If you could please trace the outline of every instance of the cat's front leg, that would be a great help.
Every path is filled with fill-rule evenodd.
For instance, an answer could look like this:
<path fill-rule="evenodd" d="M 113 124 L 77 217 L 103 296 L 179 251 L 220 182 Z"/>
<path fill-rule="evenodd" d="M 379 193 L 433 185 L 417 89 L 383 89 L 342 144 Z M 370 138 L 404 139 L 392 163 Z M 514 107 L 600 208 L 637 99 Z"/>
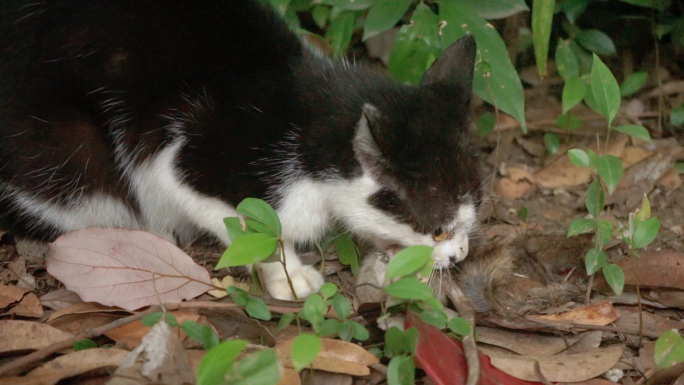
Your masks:
<path fill-rule="evenodd" d="M 312 266 L 302 264 L 296 252 L 292 242 L 284 241 L 285 258 L 287 270 L 298 299 L 304 299 L 313 293 L 317 292 L 324 283 L 323 277 L 319 271 Z M 262 274 L 263 283 L 271 296 L 278 299 L 289 300 L 295 299 L 293 294 L 282 264 L 277 262 L 272 263 L 259 264 Z"/>

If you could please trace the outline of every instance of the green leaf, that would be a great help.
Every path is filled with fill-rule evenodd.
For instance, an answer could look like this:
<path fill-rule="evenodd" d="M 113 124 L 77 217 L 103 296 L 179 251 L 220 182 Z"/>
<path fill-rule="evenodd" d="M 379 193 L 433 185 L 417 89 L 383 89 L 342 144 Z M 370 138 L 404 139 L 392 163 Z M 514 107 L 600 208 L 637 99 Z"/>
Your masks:
<path fill-rule="evenodd" d="M 643 126 L 635 125 L 625 125 L 621 126 L 615 127 L 615 130 L 626 134 L 639 139 L 652 143 L 652 141 L 649 132 Z"/>
<path fill-rule="evenodd" d="M 570 22 L 570 23 L 574 24 L 576 20 L 585 10 L 590 0 L 561 0 L 561 8 Z"/>
<path fill-rule="evenodd" d="M 644 84 L 648 77 L 648 72 L 637 72 L 628 76 L 625 80 L 620 87 L 620 93 L 622 97 L 630 96 L 638 91 Z"/>
<path fill-rule="evenodd" d="M 459 0 L 458 3 L 467 6 L 475 12 L 479 16 L 487 20 L 505 18 L 524 11 L 529 11 L 529 8 L 523 0 Z"/>
<path fill-rule="evenodd" d="M 278 323 L 277 330 L 279 331 L 291 324 L 295 317 L 295 315 L 293 312 L 289 312 L 282 315 Z"/>
<path fill-rule="evenodd" d="M 96 348 L 99 346 L 93 340 L 85 338 L 74 342 L 72 346 L 75 352 L 76 351 L 86 350 L 89 349 Z"/>
<path fill-rule="evenodd" d="M 593 231 L 596 227 L 596 221 L 583 218 L 579 218 L 574 220 L 570 225 L 567 237 L 571 237 L 577 235 L 587 233 Z"/>
<path fill-rule="evenodd" d="M 330 7 L 323 5 L 315 5 L 311 11 L 311 15 L 313 20 L 318 27 L 322 29 L 326 26 L 330 12 Z"/>
<path fill-rule="evenodd" d="M 254 318 L 262 320 L 267 321 L 271 320 L 272 315 L 267 305 L 260 298 L 252 297 L 246 305 L 245 309 L 248 315 Z"/>
<path fill-rule="evenodd" d="M 672 109 L 670 115 L 670 122 L 673 126 L 678 127 L 684 124 L 684 106 L 680 106 L 680 107 Z"/>
<path fill-rule="evenodd" d="M 322 298 L 318 295 L 310 295 L 305 301 L 301 311 L 300 310 L 299 316 L 309 321 L 314 329 L 314 330 L 318 331 L 322 322 L 324 318 L 324 315 L 327 311 L 327 307 L 325 303 Z"/>
<path fill-rule="evenodd" d="M 548 58 L 549 44 L 555 4 L 555 0 L 533 0 L 532 21 L 532 26 L 534 49 L 536 61 L 540 75 L 545 77 L 547 74 L 546 64 Z"/>
<path fill-rule="evenodd" d="M 402 331 L 396 327 L 392 326 L 385 334 L 385 355 L 388 357 L 392 357 L 404 354 L 412 354 L 414 353 L 418 338 L 418 333 L 415 328 L 411 328 L 405 331 Z"/>
<path fill-rule="evenodd" d="M 333 307 L 337 315 L 342 319 L 346 319 L 350 316 L 351 312 L 351 307 L 348 300 L 341 294 L 337 292 L 332 298 Z"/>
<path fill-rule="evenodd" d="M 346 10 L 361 10 L 369 8 L 375 4 L 376 0 L 322 0 L 321 3 Z"/>
<path fill-rule="evenodd" d="M 396 25 L 401 19 L 407 11 L 411 3 L 411 0 L 378 0 L 368 13 L 366 19 L 363 37 L 362 41 L 364 41 L 373 36 L 377 35 L 390 29 Z"/>
<path fill-rule="evenodd" d="M 585 200 L 585 204 L 590 214 L 597 218 L 603 209 L 605 201 L 605 196 L 602 187 L 599 192 L 599 183 L 596 179 L 588 187 L 586 196 Z"/>
<path fill-rule="evenodd" d="M 591 75 L 591 87 L 593 95 L 597 103 L 598 112 L 605 116 L 608 121 L 608 125 L 610 126 L 619 109 L 621 100 L 619 86 L 612 73 L 596 54 L 594 54 Z"/>
<path fill-rule="evenodd" d="M 373 348 L 368 349 L 368 352 L 372 354 L 377 358 L 380 359 L 383 357 L 383 353 L 382 350 L 376 347 L 371 347 Z"/>
<path fill-rule="evenodd" d="M 353 275 L 356 276 L 358 275 L 359 262 L 359 256 L 355 245 L 349 233 L 343 233 L 335 238 L 335 246 L 337 251 L 338 257 L 339 262 L 343 264 L 351 267 Z"/>
<path fill-rule="evenodd" d="M 260 199 L 252 198 L 246 198 L 237 206 L 236 210 L 241 214 L 265 225 L 272 231 L 271 234 L 275 237 L 280 237 L 282 232 L 281 223 L 274 209 L 266 202 Z"/>
<path fill-rule="evenodd" d="M 595 248 L 591 248 L 587 253 L 585 257 L 585 264 L 587 272 L 587 276 L 595 273 L 605 266 L 607 263 L 607 258 L 606 254 L 602 251 Z"/>
<path fill-rule="evenodd" d="M 446 314 L 443 310 L 439 309 L 434 309 L 430 310 L 427 310 L 420 313 L 420 318 L 427 323 L 440 329 L 444 329 L 447 326 L 448 318 Z"/>
<path fill-rule="evenodd" d="M 659 221 L 657 217 L 652 217 L 647 219 L 643 222 L 636 225 L 636 229 L 633 236 L 633 245 L 632 245 L 634 249 L 640 249 L 646 246 L 652 242 L 656 237 L 658 233 L 659 229 Z"/>
<path fill-rule="evenodd" d="M 199 324 L 193 321 L 186 321 L 181 324 L 181 328 L 189 337 L 194 339 L 202 343 L 205 351 L 209 351 L 220 343 L 218 337 L 211 327 L 204 325 Z"/>
<path fill-rule="evenodd" d="M 609 194 L 612 194 L 615 190 L 621 178 L 623 170 L 621 160 L 614 156 L 606 154 L 599 158 L 596 164 L 597 169 L 599 174 L 607 186 Z"/>
<path fill-rule="evenodd" d="M 568 156 L 571 162 L 575 165 L 579 167 L 589 167 L 590 163 L 590 159 L 588 155 L 585 151 L 578 149 L 572 149 L 568 151 Z"/>
<path fill-rule="evenodd" d="M 150 314 L 142 319 L 141 323 L 146 326 L 151 327 L 155 326 L 161 318 L 163 314 L 166 314 L 165 320 L 168 325 L 173 328 L 178 326 L 177 318 L 173 314 L 169 313 L 159 312 L 154 313 Z"/>
<path fill-rule="evenodd" d="M 578 104 L 584 99 L 586 87 L 585 83 L 578 77 L 571 77 L 566 80 L 563 90 L 562 95 L 562 106 L 563 114 L 565 114 L 572 108 Z"/>
<path fill-rule="evenodd" d="M 561 77 L 566 81 L 571 78 L 577 78 L 580 76 L 579 65 L 578 61 L 572 50 L 569 46 L 568 42 L 561 40 L 560 39 L 556 49 L 555 60 L 556 58 L 557 69 Z"/>
<path fill-rule="evenodd" d="M 338 289 L 338 287 L 334 284 L 330 282 L 327 282 L 321 287 L 319 291 L 323 297 L 324 299 L 328 299 L 332 297 L 337 293 Z"/>
<path fill-rule="evenodd" d="M 427 68 L 441 52 L 442 47 L 439 32 L 439 20 L 437 16 L 429 7 L 421 3 L 416 8 L 412 17 L 412 23 L 402 26 L 396 39 L 390 55 L 388 68 L 393 77 L 402 82 L 408 82 L 412 84 L 418 84 Z"/>
<path fill-rule="evenodd" d="M 341 322 L 335 319 L 325 319 L 321 324 L 320 330 L 318 334 L 321 337 L 328 337 L 336 335 L 338 331 L 338 327 Z"/>
<path fill-rule="evenodd" d="M 579 118 L 569 113 L 565 113 L 567 114 L 562 115 L 556 119 L 555 123 L 560 127 L 564 128 L 570 131 L 575 130 L 581 126 L 583 122 Z"/>
<path fill-rule="evenodd" d="M 599 248 L 604 248 L 613 238 L 613 228 L 611 223 L 607 220 L 601 219 L 599 222 L 599 231 L 597 235 L 599 238 Z"/>
<path fill-rule="evenodd" d="M 676 162 L 674 167 L 676 171 L 680 174 L 683 174 L 684 172 L 684 162 Z"/>
<path fill-rule="evenodd" d="M 238 363 L 237 368 L 238 378 L 230 380 L 230 385 L 275 385 L 279 382 L 281 375 L 277 357 L 274 349 L 269 349 L 254 353 L 242 359 Z"/>
<path fill-rule="evenodd" d="M 549 132 L 545 133 L 543 138 L 547 151 L 552 155 L 557 153 L 559 148 L 559 139 L 557 135 L 553 133 Z"/>
<path fill-rule="evenodd" d="M 448 324 L 448 328 L 453 332 L 459 335 L 463 336 L 472 334 L 472 327 L 469 322 L 465 319 L 461 317 L 455 317 L 450 320 Z"/>
<path fill-rule="evenodd" d="M 247 234 L 254 233 L 254 230 L 247 226 L 243 229 L 241 221 L 239 217 L 228 217 L 223 219 L 231 243 L 235 241 L 239 237 Z"/>
<path fill-rule="evenodd" d="M 392 283 L 385 288 L 386 293 L 400 299 L 424 300 L 435 296 L 429 287 L 417 279 L 412 277 L 404 278 Z"/>
<path fill-rule="evenodd" d="M 663 11 L 670 7 L 672 1 L 668 0 L 621 0 L 622 1 L 634 5 L 649 8 L 653 8 L 658 10 Z"/>
<path fill-rule="evenodd" d="M 517 215 L 519 220 L 524 222 L 527 220 L 528 216 L 528 210 L 526 206 L 523 206 L 518 210 Z"/>
<path fill-rule="evenodd" d="M 246 265 L 259 262 L 271 256 L 276 248 L 277 242 L 277 238 L 269 234 L 259 233 L 255 233 L 242 236 L 236 239 L 223 254 L 215 268 L 217 270 L 221 268 Z"/>
<path fill-rule="evenodd" d="M 583 31 L 576 36 L 576 41 L 589 51 L 601 55 L 612 55 L 616 54 L 615 46 L 611 38 L 607 35 L 599 30 L 590 29 Z"/>
<path fill-rule="evenodd" d="M 587 154 L 589 158 L 589 167 L 595 167 L 597 162 L 598 162 L 599 157 L 598 156 L 595 152 L 591 150 L 587 150 Z"/>
<path fill-rule="evenodd" d="M 608 264 L 603 267 L 603 273 L 606 280 L 609 285 L 615 293 L 618 297 L 622 292 L 625 283 L 625 279 L 623 270 L 618 266 L 614 264 Z"/>
<path fill-rule="evenodd" d="M 232 369 L 234 361 L 244 349 L 248 342 L 244 340 L 235 339 L 228 340 L 216 346 L 208 352 L 202 359 L 197 370 L 197 385 L 218 385 L 224 383 L 226 374 Z"/>
<path fill-rule="evenodd" d="M 415 365 L 412 357 L 404 356 L 397 356 L 391 360 L 387 368 L 387 385 L 411 385 L 415 384 Z"/>
<path fill-rule="evenodd" d="M 651 208 L 650 201 L 647 196 L 645 193 L 642 202 L 642 204 L 639 211 L 636 215 L 636 219 L 640 220 L 639 221 L 639 222 L 643 222 L 647 219 L 651 217 Z"/>
<path fill-rule="evenodd" d="M 333 53 L 334 57 L 342 56 L 346 51 L 351 41 L 354 25 L 354 14 L 351 12 L 345 11 L 332 20 L 326 33 L 326 37 L 333 49 Z"/>
<path fill-rule="evenodd" d="M 341 322 L 337 325 L 337 333 L 339 338 L 343 340 L 348 342 L 351 341 L 352 337 L 352 327 L 351 322 L 353 321 L 346 320 Z"/>
<path fill-rule="evenodd" d="M 250 299 L 248 292 L 239 288 L 235 286 L 229 286 L 226 290 L 227 294 L 229 294 L 235 303 L 239 306 L 246 306 Z"/>
<path fill-rule="evenodd" d="M 527 133 L 524 108 L 524 95 L 521 82 L 515 69 L 509 58 L 506 46 L 494 27 L 488 22 L 477 15 L 469 8 L 460 2 L 449 0 L 439 0 L 440 20 L 444 20 L 446 24 L 442 30 L 442 47 L 446 48 L 459 38 L 469 33 L 475 37 L 478 49 L 477 62 L 488 62 L 492 69 L 489 73 L 480 66 L 476 66 L 473 83 L 474 91 L 478 96 L 493 105 L 495 101 L 498 108 L 514 117 L 521 125 L 523 131 Z"/>
<path fill-rule="evenodd" d="M 360 324 L 354 321 L 348 321 L 351 322 L 352 328 L 352 334 L 353 338 L 359 341 L 367 341 L 370 336 L 368 330 Z"/>
<path fill-rule="evenodd" d="M 496 122 L 495 116 L 492 113 L 488 112 L 479 117 L 476 124 L 477 125 L 478 133 L 481 138 L 484 138 L 494 130 Z"/>
<path fill-rule="evenodd" d="M 386 280 L 390 280 L 394 278 L 406 276 L 416 272 L 431 259 L 431 255 L 434 249 L 432 247 L 419 245 L 406 248 L 398 252 L 390 261 L 387 267 L 385 278 Z"/>
<path fill-rule="evenodd" d="M 656 341 L 654 352 L 654 360 L 658 368 L 662 369 L 671 367 L 681 362 L 684 362 L 684 340 L 673 330 L 667 330 Z"/>
<path fill-rule="evenodd" d="M 316 357 L 321 349 L 322 344 L 319 338 L 311 334 L 301 334 L 293 341 L 291 355 L 293 364 L 298 373 L 304 368 L 310 365 Z"/>

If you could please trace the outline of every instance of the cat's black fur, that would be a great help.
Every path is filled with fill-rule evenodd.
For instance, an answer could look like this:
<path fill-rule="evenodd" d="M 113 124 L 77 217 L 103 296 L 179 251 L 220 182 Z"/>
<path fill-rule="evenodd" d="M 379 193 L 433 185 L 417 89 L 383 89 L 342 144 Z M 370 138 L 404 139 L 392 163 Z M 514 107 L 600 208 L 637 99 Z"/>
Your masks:
<path fill-rule="evenodd" d="M 477 201 L 479 194 L 475 149 L 466 132 L 475 46 L 471 37 L 438 59 L 420 86 L 404 86 L 365 66 L 330 62 L 310 52 L 273 12 L 250 0 L 1 0 L 0 7 L 0 224 L 19 235 L 50 241 L 71 227 L 44 218 L 39 210 L 28 210 L 25 197 L 67 210 L 82 204 L 82 198 L 97 193 L 122 201 L 141 222 L 141 205 L 128 173 L 156 155 L 182 134 L 186 138 L 173 163 L 183 183 L 202 196 L 217 198 L 233 207 L 245 197 L 263 197 L 279 208 L 286 192 L 281 188 L 295 177 L 316 181 L 353 180 L 368 171 L 381 186 L 366 202 L 424 235 L 452 222 L 461 203 Z M 354 140 L 363 115 L 378 151 L 361 156 Z"/>

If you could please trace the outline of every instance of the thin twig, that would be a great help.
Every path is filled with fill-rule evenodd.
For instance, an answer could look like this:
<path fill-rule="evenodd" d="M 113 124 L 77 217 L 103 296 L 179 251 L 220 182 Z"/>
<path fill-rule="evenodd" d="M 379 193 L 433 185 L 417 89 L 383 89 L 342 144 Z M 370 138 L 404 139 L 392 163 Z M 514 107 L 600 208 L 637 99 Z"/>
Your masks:
<path fill-rule="evenodd" d="M 639 323 L 639 336 L 637 344 L 637 348 L 640 348 L 642 346 L 643 334 L 643 311 L 642 307 L 640 291 L 640 287 L 638 279 L 636 265 L 635 261 L 635 257 L 630 249 L 629 255 L 630 254 L 629 258 L 631 259 L 632 265 L 635 281 L 637 296 L 638 307 Z"/>
<path fill-rule="evenodd" d="M 464 318 L 472 327 L 472 333 L 462 337 L 462 343 L 468 367 L 468 375 L 466 385 L 475 385 L 479 384 L 481 368 L 475 337 L 475 312 L 471 304 L 461 289 L 453 280 L 449 280 L 447 287 L 449 297 L 454 304 L 458 312 L 460 317 Z"/>
<path fill-rule="evenodd" d="M 292 293 L 293 295 L 294 300 L 299 300 L 295 291 L 293 284 L 286 267 L 286 260 L 284 248 L 284 244 L 282 240 L 283 239 L 278 239 L 278 242 L 280 246 L 281 252 L 281 261 L 280 261 L 282 265 L 289 285 Z"/>

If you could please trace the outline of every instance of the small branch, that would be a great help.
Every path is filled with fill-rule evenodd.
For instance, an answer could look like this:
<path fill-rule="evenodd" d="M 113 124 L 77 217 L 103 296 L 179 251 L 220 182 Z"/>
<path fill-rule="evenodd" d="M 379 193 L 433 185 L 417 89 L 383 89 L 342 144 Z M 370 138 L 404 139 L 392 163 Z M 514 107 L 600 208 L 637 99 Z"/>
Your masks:
<path fill-rule="evenodd" d="M 286 267 L 286 259 L 284 249 L 284 244 L 282 240 L 278 238 L 279 247 L 280 245 L 281 255 L 281 261 L 280 261 L 282 265 L 289 285 L 292 293 L 293 295 L 294 300 L 299 300 L 295 291 L 293 284 Z"/>
<path fill-rule="evenodd" d="M 466 385 L 475 385 L 479 384 L 481 368 L 475 337 L 475 312 L 472 306 L 460 287 L 452 280 L 448 284 L 448 296 L 454 304 L 460 316 L 470 323 L 472 327 L 472 334 L 462 337 L 462 343 L 468 367 L 468 375 Z"/>
<path fill-rule="evenodd" d="M 591 293 L 595 274 L 591 274 L 589 278 L 589 281 L 587 285 L 587 289 L 585 297 L 585 304 L 590 304 Z"/>

